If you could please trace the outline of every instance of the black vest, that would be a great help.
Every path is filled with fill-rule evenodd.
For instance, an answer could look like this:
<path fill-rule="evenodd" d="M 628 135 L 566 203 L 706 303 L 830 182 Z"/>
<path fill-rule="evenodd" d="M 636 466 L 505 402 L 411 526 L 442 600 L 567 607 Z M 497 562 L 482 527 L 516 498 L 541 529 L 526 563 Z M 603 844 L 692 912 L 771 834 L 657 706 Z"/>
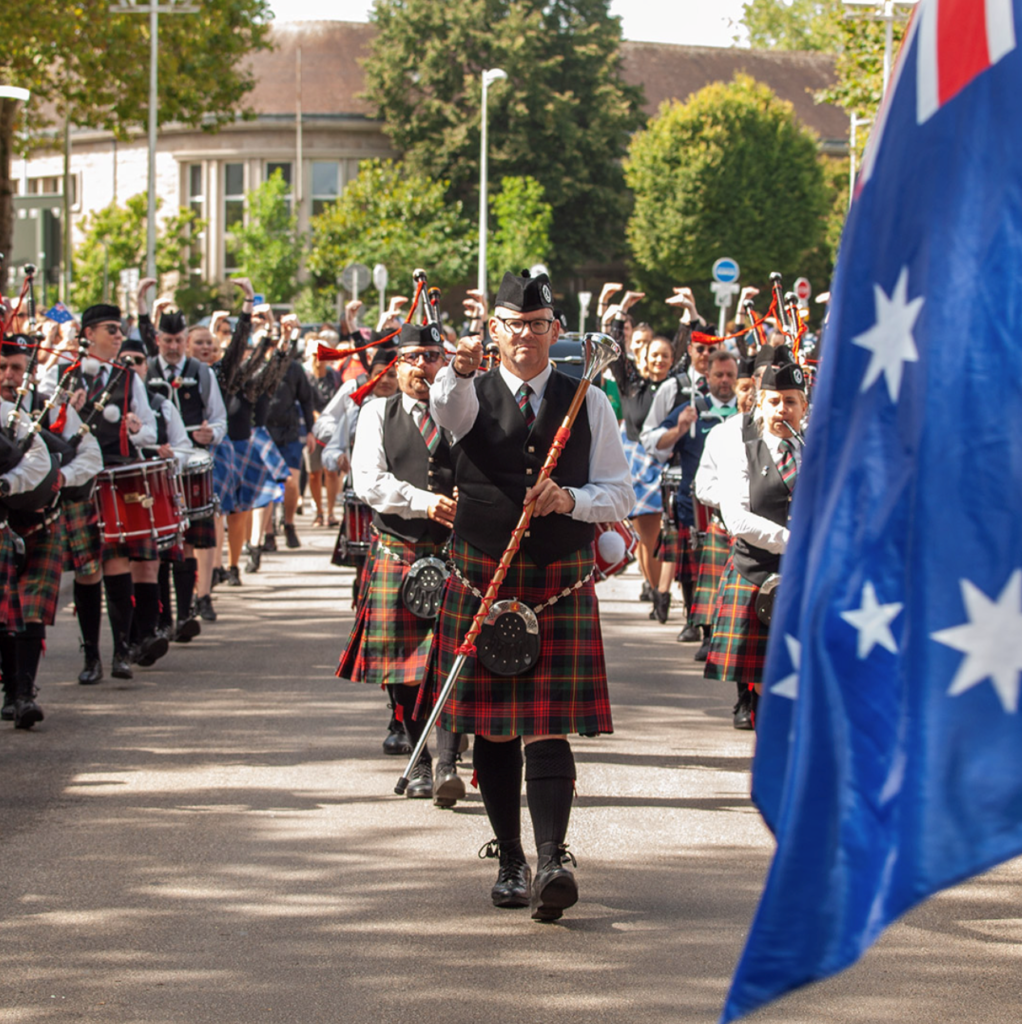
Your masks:
<path fill-rule="evenodd" d="M 496 369 L 473 380 L 481 406 L 473 427 L 452 449 L 459 496 L 455 524 L 455 534 L 491 557 L 499 560 L 521 515 L 526 491 L 538 478 L 549 449 L 577 390 L 577 382 L 554 369 L 549 377 L 537 418 L 530 431 L 513 395 Z M 522 541 L 522 550 L 541 568 L 593 543 L 594 526 L 559 513 L 534 518 Z M 582 487 L 588 482 L 591 433 L 586 407 L 583 403 L 552 477 L 561 487 Z"/>
<path fill-rule="evenodd" d="M 201 389 L 202 374 L 210 372 L 207 366 L 194 358 L 188 357 L 180 365 L 176 379 L 195 382 L 182 384 L 176 388 L 165 385 L 159 357 L 152 357 L 148 364 L 148 384 L 157 386 L 159 395 L 170 400 L 177 406 L 186 427 L 200 426 L 207 417 Z"/>
<path fill-rule="evenodd" d="M 385 400 L 386 404 L 383 415 L 383 447 L 388 469 L 395 477 L 417 488 L 449 496 L 453 496 L 454 476 L 449 441 L 442 431 L 435 452 L 431 455 L 412 416 L 404 411 L 401 392 Z M 395 514 L 373 513 L 373 521 L 378 530 L 412 543 L 426 539 L 438 544 L 443 543 L 451 533 L 448 528 L 427 518 L 407 519 Z"/>
<path fill-rule="evenodd" d="M 168 401 L 161 392 L 147 387 L 147 397 L 157 425 L 157 440 L 155 448 L 169 443 L 169 430 L 166 416 L 164 414 L 164 401 Z"/>
<path fill-rule="evenodd" d="M 134 381 L 133 371 L 128 370 L 118 375 L 107 406 L 115 406 L 120 414 L 115 422 L 111 423 L 104 416 L 102 412 L 97 412 L 91 423 L 91 429 L 102 451 L 104 465 L 133 460 L 138 457 L 129 437 L 127 457 L 121 454 L 121 429 L 125 408 L 125 402 L 128 384 Z M 92 413 L 91 403 L 87 402 L 80 412 L 84 419 Z M 94 378 L 85 377 L 85 381 L 90 391 Z M 107 367 L 108 372 L 113 373 L 114 369 Z"/>
<path fill-rule="evenodd" d="M 750 511 L 781 526 L 787 525 L 792 494 L 782 478 L 769 448 L 756 429 L 750 413 L 744 415 L 742 428 L 749 469 Z M 760 586 L 773 573 L 779 572 L 781 554 L 767 551 L 739 538 L 734 538 L 733 563 L 740 574 L 751 583 Z"/>

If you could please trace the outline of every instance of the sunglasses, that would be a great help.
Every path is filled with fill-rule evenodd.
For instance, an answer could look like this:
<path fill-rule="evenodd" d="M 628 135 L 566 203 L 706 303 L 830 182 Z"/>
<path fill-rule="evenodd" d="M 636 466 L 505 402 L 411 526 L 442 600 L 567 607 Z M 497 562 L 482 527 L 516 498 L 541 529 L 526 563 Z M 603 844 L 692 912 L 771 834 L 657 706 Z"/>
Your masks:
<path fill-rule="evenodd" d="M 118 335 L 123 333 L 122 328 L 119 324 L 104 323 L 96 326 L 103 328 L 110 336 Z"/>
<path fill-rule="evenodd" d="M 400 357 L 402 362 L 409 363 L 414 363 L 420 361 L 428 365 L 436 364 L 442 357 L 442 353 L 438 351 L 429 351 L 403 355 Z"/>
<path fill-rule="evenodd" d="M 139 366 L 146 363 L 146 357 L 140 355 L 138 356 L 127 356 L 123 357 L 124 364 L 128 366 Z"/>
<path fill-rule="evenodd" d="M 693 344 L 693 348 L 696 353 L 701 354 L 709 353 L 714 351 L 720 346 L 716 345 Z"/>

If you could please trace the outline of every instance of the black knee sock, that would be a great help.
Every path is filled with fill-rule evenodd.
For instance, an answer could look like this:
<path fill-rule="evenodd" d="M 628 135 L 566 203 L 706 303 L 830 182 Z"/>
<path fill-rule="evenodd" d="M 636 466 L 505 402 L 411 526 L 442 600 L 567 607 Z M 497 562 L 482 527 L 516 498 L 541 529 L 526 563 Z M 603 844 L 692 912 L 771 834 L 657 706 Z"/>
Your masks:
<path fill-rule="evenodd" d="M 26 623 L 24 631 L 15 635 L 17 667 L 17 696 L 23 699 L 31 699 L 35 694 L 35 682 L 45 637 L 45 626 L 41 623 Z"/>
<path fill-rule="evenodd" d="M 134 586 L 135 600 L 135 619 L 137 623 L 139 639 L 144 639 L 154 634 L 159 624 L 159 584 L 135 582 Z"/>
<path fill-rule="evenodd" d="M 388 697 L 388 707 L 392 712 L 390 729 L 396 725 L 403 728 L 403 723 L 398 723 L 396 711 L 398 705 L 398 701 L 396 692 L 397 686 L 394 684 L 386 684 L 386 690 Z"/>
<path fill-rule="evenodd" d="M 191 617 L 192 605 L 197 576 L 198 563 L 195 557 L 185 559 L 183 563 L 176 563 L 173 570 L 174 578 L 174 586 L 176 598 L 177 616 L 178 621 L 184 621 Z"/>
<path fill-rule="evenodd" d="M 123 651 L 127 648 L 131 632 L 131 625 L 134 613 L 133 600 L 133 585 L 131 573 L 104 576 L 104 587 L 106 592 L 108 617 L 113 635 L 115 651 Z"/>
<path fill-rule="evenodd" d="M 517 738 L 507 742 L 493 742 L 483 737 L 475 736 L 473 748 L 473 763 L 477 781 L 487 814 L 497 840 L 501 842 L 511 842 L 520 840 L 521 830 L 520 820 L 521 814 L 522 758 L 521 739 Z"/>
<path fill-rule="evenodd" d="M 102 613 L 102 584 L 98 581 L 93 584 L 84 584 L 75 579 L 73 587 L 73 592 L 77 618 L 86 658 L 99 658 L 99 641 Z"/>
<path fill-rule="evenodd" d="M 436 730 L 437 759 L 438 764 L 453 768 L 458 760 L 461 734 L 443 730 L 438 726 Z"/>
<path fill-rule="evenodd" d="M 691 615 L 693 602 L 694 590 L 694 581 L 691 575 L 685 574 L 679 580 L 687 614 Z"/>
<path fill-rule="evenodd" d="M 0 672 L 2 676 L 4 699 L 4 705 L 13 703 L 17 692 L 16 634 L 4 632 L 0 634 Z"/>
<path fill-rule="evenodd" d="M 171 585 L 171 562 L 161 561 L 158 580 L 160 608 L 158 622 L 164 628 L 170 628 L 173 624 Z"/>
<path fill-rule="evenodd" d="M 568 825 L 574 791 L 575 763 L 568 740 L 551 739 L 530 743 L 525 749 L 527 802 L 532 819 L 536 846 L 541 855 L 564 843 Z"/>
<path fill-rule="evenodd" d="M 407 686 L 402 684 L 394 687 L 396 700 L 402 711 L 403 722 L 405 729 L 409 736 L 413 747 L 417 744 L 422 734 L 425 723 L 425 718 L 414 720 L 413 715 L 418 695 L 418 687 Z M 423 748 L 422 758 L 427 761 L 432 761 L 427 747 Z"/>

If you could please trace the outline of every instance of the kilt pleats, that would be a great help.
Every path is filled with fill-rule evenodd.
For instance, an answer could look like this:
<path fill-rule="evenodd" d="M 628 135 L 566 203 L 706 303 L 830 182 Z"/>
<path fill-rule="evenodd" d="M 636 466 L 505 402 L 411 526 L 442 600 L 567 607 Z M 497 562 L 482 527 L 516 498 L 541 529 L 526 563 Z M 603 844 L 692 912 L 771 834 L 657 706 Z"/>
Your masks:
<path fill-rule="evenodd" d="M 93 500 L 87 500 L 61 503 L 61 521 L 63 536 L 64 571 L 71 571 L 83 576 L 94 574 L 102 569 L 103 545 L 99 525 L 98 511 Z"/>
<path fill-rule="evenodd" d="M 711 625 L 713 621 L 714 607 L 724 570 L 730 554 L 730 537 L 726 530 L 716 522 L 711 520 L 698 553 L 698 573 L 689 622 L 695 625 Z"/>
<path fill-rule="evenodd" d="M 755 602 L 759 588 L 741 576 L 729 558 L 721 581 L 713 624 L 713 633 L 704 673 L 705 678 L 751 685 L 761 681 L 764 667 L 769 630 L 760 621 L 755 612 Z"/>
<path fill-rule="evenodd" d="M 16 581 L 23 622 L 54 624 L 58 608 L 59 594 L 64 558 L 63 527 L 59 518 L 54 523 L 25 537 L 25 567 Z"/>

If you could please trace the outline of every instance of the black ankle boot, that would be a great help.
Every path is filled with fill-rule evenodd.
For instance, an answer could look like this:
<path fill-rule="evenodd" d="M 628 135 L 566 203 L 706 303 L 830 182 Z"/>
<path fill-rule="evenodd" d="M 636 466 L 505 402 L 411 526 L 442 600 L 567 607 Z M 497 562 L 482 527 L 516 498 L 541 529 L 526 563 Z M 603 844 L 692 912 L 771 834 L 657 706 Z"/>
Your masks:
<path fill-rule="evenodd" d="M 650 619 L 663 623 L 667 623 L 671 601 L 671 592 L 652 591 L 653 608 L 649 614 Z"/>
<path fill-rule="evenodd" d="M 479 850 L 480 859 L 499 858 L 498 877 L 491 890 L 491 898 L 494 906 L 505 908 L 521 908 L 529 905 L 532 876 L 520 840 L 499 842 L 495 838 Z"/>
<path fill-rule="evenodd" d="M 546 843 L 539 847 L 537 872 L 532 891 L 532 919 L 544 922 L 554 921 L 562 916 L 563 910 L 575 904 L 578 898 L 578 890 L 573 871 L 567 865 L 569 861 L 573 867 L 578 865 L 574 855 L 569 852 L 566 844 Z"/>

